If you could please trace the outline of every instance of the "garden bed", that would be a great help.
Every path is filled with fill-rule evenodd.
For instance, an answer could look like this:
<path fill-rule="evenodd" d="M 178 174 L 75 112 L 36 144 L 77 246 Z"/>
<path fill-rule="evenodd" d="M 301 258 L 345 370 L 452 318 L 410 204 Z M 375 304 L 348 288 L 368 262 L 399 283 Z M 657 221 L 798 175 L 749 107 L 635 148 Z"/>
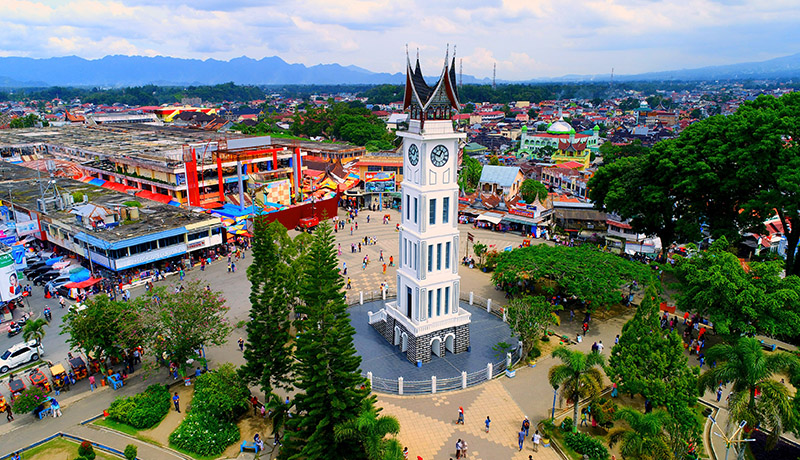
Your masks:
<path fill-rule="evenodd" d="M 22 453 L 23 458 L 27 460 L 73 460 L 78 457 L 78 451 L 80 444 L 65 439 L 59 436 L 47 442 L 33 448 Z M 115 460 L 119 458 L 95 448 L 96 460 Z"/>

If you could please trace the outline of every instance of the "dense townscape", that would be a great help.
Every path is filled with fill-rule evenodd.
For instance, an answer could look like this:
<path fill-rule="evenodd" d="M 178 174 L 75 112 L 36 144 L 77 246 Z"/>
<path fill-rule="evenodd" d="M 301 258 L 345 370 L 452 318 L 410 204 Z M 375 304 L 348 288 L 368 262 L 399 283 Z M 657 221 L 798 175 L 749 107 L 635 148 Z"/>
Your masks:
<path fill-rule="evenodd" d="M 447 48 L 442 72 L 434 78 L 422 73 L 419 57 L 406 56 L 403 85 L 214 85 L 108 88 L 0 87 L 0 319 L 5 333 L 0 339 L 0 407 L 8 422 L 0 426 L 0 458 L 161 459 L 262 458 L 299 459 L 472 459 L 656 460 L 797 458 L 800 454 L 800 352 L 800 265 L 797 260 L 800 212 L 800 103 L 795 80 L 638 81 L 463 84 L 455 52 Z"/>

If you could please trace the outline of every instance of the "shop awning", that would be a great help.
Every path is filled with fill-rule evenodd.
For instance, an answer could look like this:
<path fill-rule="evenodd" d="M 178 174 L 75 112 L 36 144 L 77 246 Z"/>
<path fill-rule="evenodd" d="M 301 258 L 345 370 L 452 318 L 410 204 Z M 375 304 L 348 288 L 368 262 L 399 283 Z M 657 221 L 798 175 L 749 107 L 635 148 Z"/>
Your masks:
<path fill-rule="evenodd" d="M 142 198 L 163 203 L 168 205 L 173 199 L 171 196 L 163 194 L 157 193 L 152 192 L 147 190 L 142 190 L 134 195 L 138 198 Z"/>
<path fill-rule="evenodd" d="M 536 219 L 520 216 L 509 214 L 503 217 L 503 221 L 508 222 L 534 226 L 538 225 L 540 223 Z"/>
<path fill-rule="evenodd" d="M 101 281 L 104 278 L 90 278 L 80 282 L 73 282 L 65 284 L 64 287 L 69 289 L 78 288 L 85 288 L 93 285 Z"/>
<path fill-rule="evenodd" d="M 492 213 L 485 213 L 476 218 L 478 219 L 476 220 L 482 221 L 486 221 L 496 225 L 497 224 L 498 224 L 503 220 L 503 216 L 498 214 Z"/>

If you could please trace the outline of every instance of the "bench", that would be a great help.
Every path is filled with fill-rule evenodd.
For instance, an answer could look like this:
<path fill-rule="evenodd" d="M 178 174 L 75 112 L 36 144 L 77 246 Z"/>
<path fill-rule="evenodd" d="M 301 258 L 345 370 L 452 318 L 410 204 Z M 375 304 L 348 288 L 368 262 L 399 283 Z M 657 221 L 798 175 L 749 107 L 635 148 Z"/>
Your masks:
<path fill-rule="evenodd" d="M 763 348 L 767 351 L 771 351 L 772 352 L 776 351 L 777 347 L 777 345 L 775 344 L 771 344 L 767 343 L 763 340 L 759 341 L 762 347 Z"/>
<path fill-rule="evenodd" d="M 252 450 L 258 453 L 259 449 L 257 445 L 253 442 L 248 442 L 245 440 L 241 443 L 240 449 L 240 453 L 245 451 L 246 449 L 248 450 Z"/>
<path fill-rule="evenodd" d="M 44 409 L 38 413 L 38 416 L 41 421 L 44 417 L 54 414 L 53 413 L 53 411 L 51 407 L 47 407 L 49 408 Z"/>
<path fill-rule="evenodd" d="M 112 386 L 114 390 L 121 388 L 124 384 L 123 380 L 119 374 L 114 374 L 107 377 L 108 384 Z"/>

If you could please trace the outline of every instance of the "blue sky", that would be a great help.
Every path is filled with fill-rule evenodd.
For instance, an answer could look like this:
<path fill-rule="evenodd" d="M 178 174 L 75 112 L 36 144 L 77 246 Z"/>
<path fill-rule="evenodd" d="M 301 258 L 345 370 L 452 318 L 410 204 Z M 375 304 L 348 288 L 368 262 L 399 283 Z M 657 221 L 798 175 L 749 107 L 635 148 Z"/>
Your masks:
<path fill-rule="evenodd" d="M 74 55 L 92 59 L 112 54 L 228 59 L 244 55 L 254 58 L 276 55 L 291 63 L 356 65 L 374 71 L 403 72 L 406 43 L 413 54 L 418 47 L 425 73 L 438 73 L 447 43 L 457 45 L 457 56 L 463 58 L 464 74 L 489 77 L 496 61 L 498 79 L 517 80 L 575 74 L 608 73 L 613 66 L 617 75 L 763 60 L 800 52 L 800 1 L 794 0 L 344 0 L 116 0 L 1 0 L 0 5 L 0 56 L 44 57 Z"/>

